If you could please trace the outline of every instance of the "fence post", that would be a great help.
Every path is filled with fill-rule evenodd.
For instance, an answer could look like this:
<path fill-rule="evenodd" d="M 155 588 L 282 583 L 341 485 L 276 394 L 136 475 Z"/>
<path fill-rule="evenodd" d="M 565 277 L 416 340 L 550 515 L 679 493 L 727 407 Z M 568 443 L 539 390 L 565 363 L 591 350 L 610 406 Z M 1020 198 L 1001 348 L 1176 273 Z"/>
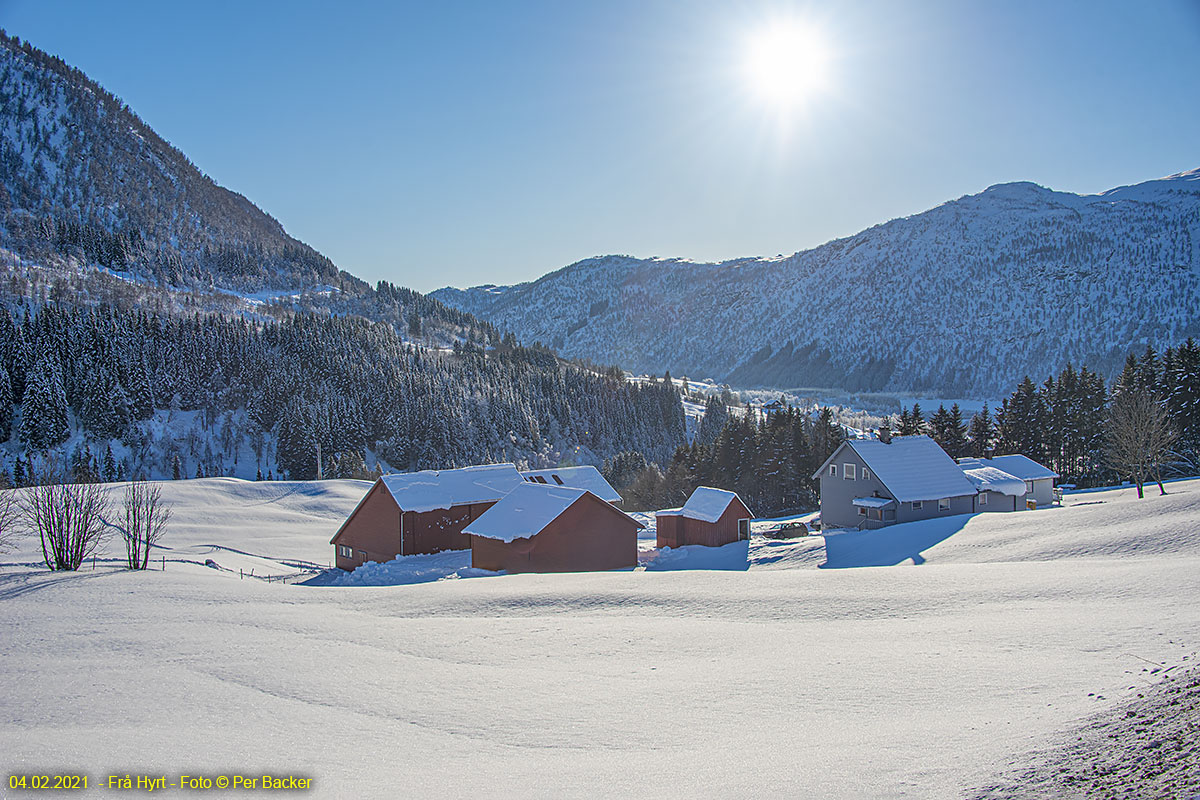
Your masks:
<path fill-rule="evenodd" d="M 165 571 L 165 554 L 162 558 L 162 571 Z"/>

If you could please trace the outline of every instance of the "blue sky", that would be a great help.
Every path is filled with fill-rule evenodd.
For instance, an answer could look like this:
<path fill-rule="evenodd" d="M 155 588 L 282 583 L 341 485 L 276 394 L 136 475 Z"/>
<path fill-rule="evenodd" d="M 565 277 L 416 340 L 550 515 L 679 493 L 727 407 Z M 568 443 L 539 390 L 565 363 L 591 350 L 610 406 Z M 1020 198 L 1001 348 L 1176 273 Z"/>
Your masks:
<path fill-rule="evenodd" d="M 582 258 L 610 252 L 710 260 L 794 252 L 1004 181 L 1029 180 L 1061 190 L 1094 192 L 1200 166 L 1200 0 L 1125 2 L 865 2 L 823 3 L 608 0 L 602 2 L 184 3 L 0 0 L 0 26 L 79 67 L 115 94 L 216 181 L 245 195 L 343 268 L 372 281 L 381 278 L 418 289 L 525 281 Z M 784 20 L 815 30 L 830 52 L 825 88 L 797 106 L 773 106 L 750 86 L 742 66 L 756 34 Z"/>

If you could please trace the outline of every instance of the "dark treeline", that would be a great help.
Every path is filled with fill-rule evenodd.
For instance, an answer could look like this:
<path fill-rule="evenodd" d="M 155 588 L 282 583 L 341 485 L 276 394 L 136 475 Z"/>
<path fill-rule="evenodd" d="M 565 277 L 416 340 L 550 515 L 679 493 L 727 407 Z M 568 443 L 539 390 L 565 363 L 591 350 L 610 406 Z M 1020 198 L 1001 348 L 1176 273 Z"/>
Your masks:
<path fill-rule="evenodd" d="M 396 470 L 451 467 L 498 461 L 517 461 L 540 466 L 601 459 L 625 450 L 637 450 L 664 462 L 686 438 L 680 396 L 667 385 L 626 383 L 617 370 L 600 374 L 563 363 L 549 349 L 518 347 L 510 337 L 487 350 L 484 342 L 467 340 L 447 352 L 417 347 L 403 340 L 390 324 L 298 314 L 282 322 L 257 323 L 214 316 L 182 317 L 106 307 L 20 306 L 12 313 L 0 308 L 0 441 L 5 441 L 5 467 L 16 481 L 30 480 L 30 464 L 52 455 L 71 463 L 78 478 L 179 477 L 264 473 L 303 479 L 316 477 L 319 444 L 324 476 L 363 476 L 372 452 Z"/>
<path fill-rule="evenodd" d="M 1123 398 L 1143 393 L 1162 409 L 1164 420 L 1171 433 L 1171 446 L 1162 456 L 1162 468 L 1165 475 L 1194 475 L 1200 468 L 1200 347 L 1191 339 L 1160 354 L 1148 347 L 1141 356 L 1129 355 L 1123 370 L 1109 388 L 1101 376 L 1085 367 L 1076 370 L 1071 364 L 1038 386 L 1027 376 L 992 416 L 987 406 L 966 425 L 957 406 L 941 407 L 926 421 L 920 406 L 900 411 L 897 434 L 929 433 L 952 457 L 1020 453 L 1048 466 L 1060 475 L 1060 482 L 1086 486 L 1104 485 L 1126 476 L 1112 458 L 1114 427 L 1113 411 Z"/>
<path fill-rule="evenodd" d="M 1110 389 L 1100 374 L 1070 365 L 1038 386 L 1027 376 L 994 413 L 987 406 L 967 420 L 957 405 L 942 406 L 927 418 L 920 406 L 904 407 L 895 419 L 885 418 L 878 433 L 885 442 L 893 435 L 929 435 L 953 458 L 1021 453 L 1050 467 L 1061 476 L 1059 482 L 1087 486 L 1106 485 L 1127 477 L 1140 485 L 1140 478 L 1197 474 L 1200 469 L 1200 347 L 1192 340 L 1159 354 L 1150 347 L 1139 357 L 1131 355 Z M 810 416 L 791 408 L 762 417 L 750 413 L 734 417 L 718 398 L 710 398 L 693 444 L 676 450 L 669 462 L 657 462 L 638 452 L 624 452 L 604 463 L 606 477 L 626 498 L 625 508 L 652 509 L 681 505 L 697 485 L 709 485 L 736 491 L 758 516 L 771 516 L 818 507 L 818 483 L 810 477 L 846 437 L 828 407 Z M 1140 395 L 1161 411 L 1161 422 L 1166 434 L 1133 459 L 1118 453 L 1124 408 Z"/>
<path fill-rule="evenodd" d="M 751 413 L 730 417 L 723 403 L 710 401 L 698 435 L 692 445 L 677 449 L 664 470 L 637 453 L 624 453 L 605 463 L 605 474 L 624 496 L 626 509 L 656 509 L 681 505 L 698 485 L 713 486 L 735 491 L 757 516 L 770 516 L 817 507 L 819 483 L 810 477 L 846 437 L 844 429 L 834 421 L 832 410 L 823 407 L 813 418 L 796 409 L 786 409 L 762 416 Z M 705 430 L 711 431 L 710 414 L 725 422 L 710 444 L 705 442 Z"/>

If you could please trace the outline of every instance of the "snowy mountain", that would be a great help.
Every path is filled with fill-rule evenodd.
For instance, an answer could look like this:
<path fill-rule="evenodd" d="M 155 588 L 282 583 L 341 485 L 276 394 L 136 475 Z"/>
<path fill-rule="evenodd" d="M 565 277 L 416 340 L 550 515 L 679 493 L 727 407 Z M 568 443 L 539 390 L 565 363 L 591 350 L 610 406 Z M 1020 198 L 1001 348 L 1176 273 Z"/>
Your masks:
<path fill-rule="evenodd" d="M 75 68 L 0 31 L 0 483 L 39 480 L 57 463 L 67 464 L 75 479 L 208 476 L 362 477 L 381 469 L 423 469 L 502 460 L 542 468 L 568 461 L 597 464 L 627 449 L 664 463 L 685 439 L 685 421 L 675 388 L 625 382 L 617 370 L 602 374 L 565 363 L 544 348 L 523 348 L 488 324 L 420 293 L 381 281 L 373 287 L 336 267 L 244 197 L 218 186 L 139 119 L 126 105 Z"/>
<path fill-rule="evenodd" d="M 27 283 L 6 293 L 30 296 L 42 285 L 69 280 L 78 299 L 162 304 L 164 292 L 176 311 L 252 312 L 278 318 L 293 310 L 359 315 L 407 330 L 415 313 L 434 342 L 448 347 L 453 339 L 487 335 L 487 325 L 418 293 L 382 281 L 374 287 L 335 266 L 328 258 L 287 233 L 280 223 L 243 196 L 216 184 L 146 124 L 123 101 L 62 60 L 0 31 L 0 261 L 8 274 Z"/>
<path fill-rule="evenodd" d="M 1128 350 L 1172 345 L 1200 332 L 1200 169 L 1092 195 L 1057 192 L 1027 182 L 1003 184 L 790 256 L 701 263 L 670 259 L 605 256 L 581 261 L 526 284 L 438 290 L 432 296 L 514 332 L 525 341 L 543 341 L 566 355 L 643 371 L 723 379 L 735 385 L 922 391 L 948 396 L 992 396 L 1008 391 L 1025 373 L 1040 379 L 1072 361 L 1108 374 L 1119 368 Z"/>

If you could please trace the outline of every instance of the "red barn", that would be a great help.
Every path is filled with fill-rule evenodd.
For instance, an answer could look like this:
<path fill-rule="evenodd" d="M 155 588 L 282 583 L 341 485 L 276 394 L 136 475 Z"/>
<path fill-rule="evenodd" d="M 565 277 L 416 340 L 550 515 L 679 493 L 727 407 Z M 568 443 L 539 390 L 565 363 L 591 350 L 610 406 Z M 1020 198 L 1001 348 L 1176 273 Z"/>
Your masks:
<path fill-rule="evenodd" d="M 462 530 L 524 481 L 512 463 L 448 470 L 386 475 L 378 479 L 331 540 L 336 549 L 336 566 L 350 571 L 368 561 L 385 562 L 400 556 L 471 548 L 471 538 Z"/>
<path fill-rule="evenodd" d="M 753 516 L 748 508 L 735 493 L 708 487 L 697 487 L 682 508 L 660 511 L 656 514 L 657 546 L 673 548 L 688 545 L 701 545 L 717 547 L 741 540 L 748 540 L 750 535 L 750 520 Z"/>
<path fill-rule="evenodd" d="M 588 490 L 529 482 L 522 484 L 466 527 L 465 532 L 471 534 L 472 567 L 512 573 L 597 571 L 636 567 L 637 563 L 637 532 L 643 525 Z"/>

